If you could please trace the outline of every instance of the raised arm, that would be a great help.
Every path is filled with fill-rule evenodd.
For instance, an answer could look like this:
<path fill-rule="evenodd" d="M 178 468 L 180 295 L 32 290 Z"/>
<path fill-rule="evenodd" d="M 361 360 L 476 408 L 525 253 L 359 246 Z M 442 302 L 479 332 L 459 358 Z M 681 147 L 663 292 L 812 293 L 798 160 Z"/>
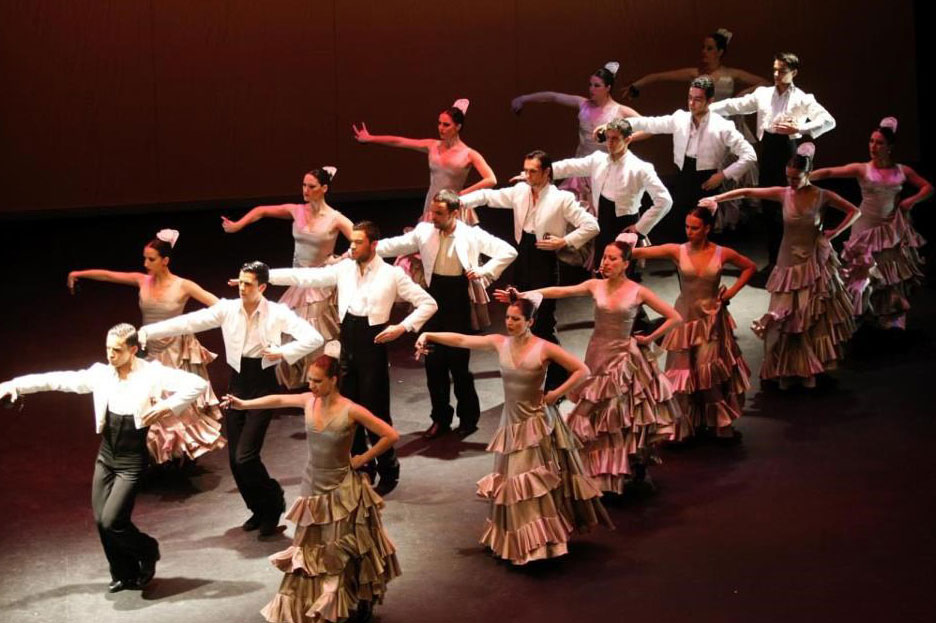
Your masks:
<path fill-rule="evenodd" d="M 74 294 L 76 284 L 79 279 L 87 279 L 135 286 L 140 287 L 146 277 L 146 274 L 135 272 L 120 272 L 101 269 L 88 269 L 68 272 L 67 285 L 70 291 Z"/>
<path fill-rule="evenodd" d="M 585 101 L 584 97 L 580 96 L 550 91 L 542 91 L 519 96 L 513 99 L 511 103 L 512 112 L 519 114 L 526 103 L 553 103 L 568 107 L 577 108 Z"/>
<path fill-rule="evenodd" d="M 830 178 L 857 178 L 861 176 L 864 165 L 863 163 L 851 163 L 846 165 L 835 167 L 827 167 L 813 170 L 809 175 L 810 181 L 818 181 Z"/>
<path fill-rule="evenodd" d="M 671 243 L 667 244 L 642 247 L 638 246 L 633 248 L 631 256 L 633 260 L 648 259 L 664 259 L 678 262 L 680 245 Z"/>
<path fill-rule="evenodd" d="M 513 209 L 516 201 L 515 199 L 517 194 L 522 191 L 524 187 L 529 188 L 524 184 L 497 189 L 483 189 L 470 192 L 461 196 L 460 198 L 462 206 L 466 208 L 473 208 L 485 205 L 489 207 L 507 209 Z"/>
<path fill-rule="evenodd" d="M 461 334 L 452 332 L 422 332 L 416 342 L 415 347 L 418 355 L 426 352 L 427 345 L 431 343 L 435 343 L 447 346 L 459 348 L 485 350 L 494 350 L 497 345 L 497 340 L 504 339 L 500 336 L 496 335 L 482 335 L 478 336 Z"/>
<path fill-rule="evenodd" d="M 182 279 L 182 288 L 184 293 L 194 299 L 206 306 L 209 307 L 215 304 L 219 301 L 219 298 L 213 294 L 205 290 L 199 285 L 193 281 L 186 279 Z"/>
<path fill-rule="evenodd" d="M 369 133 L 364 122 L 361 122 L 360 127 L 352 124 L 352 128 L 355 140 L 363 144 L 375 144 L 398 148 L 404 148 L 424 152 L 428 152 L 438 140 L 436 139 L 415 139 L 391 135 L 373 135 Z"/>
<path fill-rule="evenodd" d="M 914 205 L 927 199 L 933 194 L 934 189 L 932 184 L 909 167 L 904 165 L 897 165 L 901 167 L 907 180 L 914 186 L 918 188 L 918 192 L 902 200 L 899 204 L 899 208 L 903 210 L 910 210 Z"/>
<path fill-rule="evenodd" d="M 585 380 L 589 373 L 588 367 L 579 359 L 556 344 L 544 341 L 543 348 L 545 357 L 565 369 L 569 374 L 568 378 L 561 385 L 543 395 L 543 402 L 552 406 L 560 398 L 579 385 Z"/>
<path fill-rule="evenodd" d="M 476 190 L 491 188 L 497 185 L 497 178 L 493 171 L 482 155 L 474 149 L 469 149 L 469 161 L 481 177 L 481 180 L 470 186 L 463 189 L 459 192 L 460 196 Z"/>
<path fill-rule="evenodd" d="M 418 224 L 417 227 L 401 235 L 379 239 L 376 249 L 377 254 L 381 257 L 398 257 L 419 252 L 418 235 Z"/>
<path fill-rule="evenodd" d="M 554 286 L 541 288 L 519 293 L 522 296 L 533 294 L 538 294 L 547 299 L 555 299 L 576 297 L 591 296 L 593 292 L 593 287 L 598 281 L 594 279 L 590 279 L 581 283 L 570 286 Z M 496 290 L 494 294 L 494 298 L 499 301 L 505 303 L 509 303 L 510 299 L 510 289 L 506 290 Z"/>
<path fill-rule="evenodd" d="M 857 207 L 834 192 L 825 190 L 825 204 L 845 213 L 845 217 L 837 227 L 823 232 L 828 239 L 833 239 L 842 233 L 847 229 L 860 217 L 861 213 Z"/>
<path fill-rule="evenodd" d="M 391 448 L 399 439 L 399 433 L 389 424 L 379 419 L 363 406 L 352 402 L 352 406 L 349 409 L 348 414 L 351 419 L 373 433 L 380 437 L 377 443 L 372 445 L 365 453 L 351 457 L 351 466 L 354 470 L 365 465 Z"/>
<path fill-rule="evenodd" d="M 732 286 L 720 292 L 719 297 L 721 301 L 727 301 L 733 298 L 747 283 L 756 272 L 756 264 L 747 257 L 727 247 L 722 247 L 722 258 L 723 262 L 733 265 L 741 269 L 741 273 Z"/>
<path fill-rule="evenodd" d="M 647 74 L 624 87 L 622 91 L 623 96 L 628 99 L 632 98 L 639 97 L 640 90 L 649 85 L 658 82 L 687 82 L 698 76 L 698 69 L 689 67 L 673 70 Z"/>
<path fill-rule="evenodd" d="M 346 259 L 334 264 L 318 267 L 288 268 L 272 269 L 270 272 L 269 283 L 273 285 L 284 286 L 313 287 L 329 287 L 337 285 L 338 271 L 343 262 L 349 262 L 353 260 Z"/>
<path fill-rule="evenodd" d="M 231 220 L 225 216 L 221 216 L 223 230 L 227 233 L 236 233 L 248 225 L 257 221 L 263 218 L 273 218 L 289 220 L 293 219 L 292 204 L 281 204 L 279 205 L 258 206 L 249 210 L 246 215 L 235 221 Z"/>
<path fill-rule="evenodd" d="M 671 114 L 669 115 L 642 117 L 635 117 L 628 120 L 635 131 L 641 131 L 653 134 L 671 134 L 675 132 L 676 128 L 676 115 Z"/>
<path fill-rule="evenodd" d="M 714 195 L 700 199 L 698 205 L 712 208 L 719 202 L 742 198 L 753 198 L 781 202 L 788 187 L 779 187 L 757 188 L 741 188 Z"/>
<path fill-rule="evenodd" d="M 656 312 L 665 318 L 664 322 L 648 335 L 633 335 L 634 339 L 641 345 L 649 344 L 663 335 L 682 321 L 682 316 L 670 305 L 664 301 L 648 288 L 644 286 L 638 286 L 638 298 L 640 302 L 647 305 Z"/>
<path fill-rule="evenodd" d="M 212 306 L 141 327 L 138 333 L 141 344 L 144 348 L 147 340 L 151 338 L 162 338 L 189 333 L 196 333 L 210 329 L 220 327 L 225 316 L 225 303 L 230 302 L 222 300 Z M 233 302 L 239 305 L 239 300 Z"/>
<path fill-rule="evenodd" d="M 562 179 L 570 177 L 590 177 L 598 162 L 598 158 L 602 156 L 602 152 L 595 152 L 587 156 L 563 159 L 553 162 L 552 169 L 553 179 Z"/>
<path fill-rule="evenodd" d="M 300 394 L 273 394 L 251 399 L 242 399 L 229 394 L 223 397 L 221 403 L 222 408 L 229 408 L 237 410 L 247 411 L 280 408 L 304 408 L 307 401 L 311 395 L 309 392 Z"/>

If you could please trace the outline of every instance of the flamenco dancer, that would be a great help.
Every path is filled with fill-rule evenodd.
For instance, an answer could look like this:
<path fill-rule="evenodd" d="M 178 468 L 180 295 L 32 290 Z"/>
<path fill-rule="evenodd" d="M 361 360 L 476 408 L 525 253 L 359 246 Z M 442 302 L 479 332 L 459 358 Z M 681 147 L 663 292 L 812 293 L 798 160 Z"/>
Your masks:
<path fill-rule="evenodd" d="M 847 288 L 855 303 L 854 314 L 882 328 L 905 329 L 910 289 L 923 278 L 922 263 L 918 250 L 925 242 L 911 224 L 910 213 L 913 206 L 933 195 L 933 185 L 908 166 L 896 163 L 893 155 L 898 123 L 895 117 L 887 117 L 872 131 L 869 142 L 870 161 L 814 170 L 810 177 L 814 181 L 830 178 L 857 178 L 862 193 L 861 216 L 854 223 L 842 254 Z M 905 199 L 898 199 L 906 182 L 918 191 Z"/>
<path fill-rule="evenodd" d="M 450 107 L 440 113 L 438 119 L 438 139 L 415 139 L 389 135 L 371 135 L 363 121 L 360 126 L 352 125 L 355 140 L 364 144 L 377 144 L 391 147 L 404 148 L 427 153 L 430 177 L 430 183 L 420 221 L 428 221 L 433 198 L 441 190 L 453 190 L 462 195 L 472 191 L 493 187 L 498 183 L 495 174 L 482 155 L 465 144 L 460 137 L 469 105 L 469 99 L 459 99 Z M 473 209 L 465 209 L 460 215 L 460 219 L 473 226 L 480 221 Z M 470 186 L 464 187 L 471 169 L 477 170 L 482 179 Z"/>
<path fill-rule="evenodd" d="M 97 363 L 83 370 L 31 374 L 0 383 L 0 401 L 17 400 L 18 395 L 48 391 L 93 394 L 96 430 L 103 437 L 95 462 L 91 499 L 94 517 L 111 574 L 108 592 L 143 588 L 153 579 L 160 554 L 157 540 L 138 530 L 131 519 L 136 493 L 148 461 L 147 430 L 150 425 L 171 414 L 177 417 L 208 391 L 208 383 L 197 375 L 136 357 L 139 345 L 137 332 L 131 324 L 117 324 L 108 331 L 106 339 L 107 364 Z"/>
<path fill-rule="evenodd" d="M 843 232 L 861 215 L 859 209 L 835 193 L 817 188 L 810 183 L 815 147 L 812 143 L 803 143 L 785 168 L 789 186 L 759 189 L 738 189 L 700 200 L 700 205 L 712 209 L 721 201 L 743 196 L 782 202 L 783 236 L 776 265 L 769 277 L 766 286 L 771 295 L 767 313 L 753 323 L 752 328 L 765 342 L 765 356 L 760 375 L 762 379 L 778 380 L 780 389 L 788 389 L 794 380 L 800 380 L 804 388 L 815 388 L 817 374 L 834 369 L 843 355 L 844 345 L 854 332 L 853 305 L 840 276 L 840 264 L 830 241 Z M 826 206 L 846 213 L 840 224 L 832 229 L 822 230 L 823 210 Z"/>
<path fill-rule="evenodd" d="M 497 291 L 494 297 L 505 302 L 513 297 L 561 298 L 589 296 L 595 301 L 595 328 L 586 350 L 585 362 L 591 372 L 585 382 L 572 390 L 570 396 L 577 404 L 568 419 L 569 426 L 583 444 L 582 456 L 587 472 L 602 491 L 620 494 L 630 482 L 648 482 L 646 469 L 650 460 L 653 445 L 674 438 L 680 420 L 680 410 L 674 400 L 670 383 L 657 367 L 649 350 L 653 341 L 664 335 L 681 321 L 679 313 L 648 289 L 629 279 L 626 273 L 636 235 L 624 234 L 624 240 L 611 242 L 604 248 L 600 268 L 601 279 L 591 279 L 575 286 L 548 287 L 521 293 L 508 290 Z M 645 303 L 663 316 L 666 320 L 647 335 L 631 333 L 639 307 Z"/>
<path fill-rule="evenodd" d="M 263 262 L 250 262 L 242 266 L 237 280 L 239 300 L 221 299 L 211 307 L 144 326 L 140 330 L 140 342 L 145 345 L 151 340 L 198 332 L 220 327 L 224 338 L 226 359 L 233 372 L 229 385 L 229 393 L 242 398 L 250 398 L 274 393 L 278 387 L 274 367 L 281 359 L 291 364 L 320 347 L 324 341 L 315 329 L 286 306 L 269 301 L 263 296 L 269 280 L 269 268 Z M 270 410 L 250 411 L 228 410 L 225 420 L 231 470 L 241 496 L 252 514 L 241 527 L 246 531 L 259 530 L 260 538 L 274 535 L 285 506 L 282 488 L 269 474 L 262 461 L 261 450 L 272 414 Z M 287 334 L 296 340 L 281 345 L 283 334 Z"/>
<path fill-rule="evenodd" d="M 277 594 L 260 613 L 271 623 L 366 621 L 371 618 L 374 603 L 382 603 L 388 582 L 401 573 L 393 545 L 383 528 L 380 512 L 384 504 L 365 476 L 356 470 L 392 447 L 399 438 L 398 432 L 365 408 L 342 396 L 338 389 L 339 361 L 331 356 L 321 355 L 307 368 L 309 393 L 265 396 L 246 400 L 229 395 L 224 398 L 225 404 L 242 411 L 294 407 L 303 408 L 308 445 L 308 461 L 303 475 L 300 494 L 285 516 L 297 525 L 292 545 L 270 557 L 271 563 L 285 573 Z M 351 449 L 356 430 L 361 425 L 380 439 L 363 454 L 352 456 Z"/>
<path fill-rule="evenodd" d="M 746 284 L 757 270 L 753 261 L 731 249 L 714 244 L 708 238 L 716 222 L 713 212 L 706 207 L 695 207 L 685 218 L 686 243 L 634 248 L 634 259 L 667 259 L 675 264 L 678 272 L 680 292 L 674 307 L 685 321 L 664 337 L 662 347 L 668 351 L 665 373 L 673 387 L 682 412 L 691 428 L 687 431 L 678 431 L 676 439 L 684 439 L 689 434 L 712 434 L 718 441 L 728 443 L 740 441 L 741 434 L 733 428 L 733 422 L 741 416 L 745 393 L 750 386 L 750 371 L 734 335 L 736 325 L 728 310 L 728 303 Z M 741 269 L 740 275 L 729 289 L 721 284 L 722 269 L 727 263 Z"/>
<path fill-rule="evenodd" d="M 326 203 L 326 195 L 338 169 L 331 166 L 313 169 L 304 175 L 302 183 L 303 204 L 286 204 L 255 207 L 235 222 L 222 215 L 222 227 L 226 233 L 235 233 L 263 218 L 273 218 L 291 220 L 294 243 L 293 267 L 319 267 L 325 265 L 333 255 L 339 233 L 350 241 L 352 222 L 340 212 Z M 337 339 L 339 334 L 339 326 L 335 288 L 305 288 L 291 287 L 282 294 L 279 302 L 286 305 L 313 326 L 326 341 Z M 310 363 L 319 353 L 315 352 L 292 364 L 281 364 L 276 371 L 277 378 L 281 385 L 291 389 L 305 386 L 305 371 Z"/>
<path fill-rule="evenodd" d="M 202 346 L 195 336 L 190 333 L 148 342 L 145 354 L 147 360 L 196 374 L 209 383 L 204 392 L 189 408 L 177 414 L 169 414 L 148 426 L 147 445 L 151 457 L 157 465 L 184 458 L 194 460 L 212 450 L 223 448 L 226 442 L 222 434 L 222 416 L 217 399 L 211 387 L 207 367 L 217 356 Z M 80 279 L 86 279 L 135 286 L 139 292 L 139 304 L 144 325 L 181 315 L 190 298 L 208 306 L 214 305 L 219 299 L 194 282 L 173 274 L 169 267 L 174 247 L 179 237 L 179 231 L 165 228 L 143 247 L 143 263 L 146 273 L 120 272 L 102 269 L 77 270 L 69 273 L 67 283 L 69 290 L 74 294 Z"/>
<path fill-rule="evenodd" d="M 585 531 L 600 523 L 611 528 L 611 522 L 600 500 L 601 492 L 588 476 L 579 454 L 580 444 L 564 422 L 555 405 L 557 401 L 585 379 L 589 370 L 581 361 L 555 344 L 535 336 L 531 332 L 535 307 L 529 299 L 516 299 L 506 308 L 506 335 L 471 336 L 455 333 L 422 332 L 416 343 L 417 356 L 425 354 L 431 343 L 451 347 L 497 351 L 505 401 L 499 427 L 487 449 L 495 454 L 494 471 L 478 482 L 478 494 L 490 502 L 489 513 L 480 542 L 496 556 L 519 566 L 534 560 L 557 557 L 567 553 L 567 543 L 574 530 Z M 570 375 L 561 385 L 544 393 L 543 388 L 547 367 L 551 362 L 562 366 Z"/>

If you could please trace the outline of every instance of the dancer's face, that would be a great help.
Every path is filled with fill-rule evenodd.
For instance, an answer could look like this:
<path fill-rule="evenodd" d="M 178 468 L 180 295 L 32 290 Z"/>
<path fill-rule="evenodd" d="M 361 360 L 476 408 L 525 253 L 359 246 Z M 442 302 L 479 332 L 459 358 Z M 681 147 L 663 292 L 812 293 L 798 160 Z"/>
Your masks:
<path fill-rule="evenodd" d="M 524 315 L 520 307 L 515 305 L 510 305 L 507 309 L 505 319 L 505 326 L 509 336 L 518 336 L 526 332 L 532 325 L 532 320 L 527 320 Z"/>
<path fill-rule="evenodd" d="M 537 158 L 524 159 L 523 171 L 526 175 L 526 179 L 529 185 L 535 187 L 539 187 L 549 182 L 548 170 L 544 170 L 540 162 Z"/>
<path fill-rule="evenodd" d="M 454 225 L 457 213 L 456 210 L 449 211 L 447 204 L 443 202 L 432 202 L 430 208 L 430 217 L 433 224 L 438 230 L 445 232 L 449 232 Z"/>
<path fill-rule="evenodd" d="M 251 304 L 259 302 L 266 288 L 266 284 L 259 284 L 256 275 L 249 272 L 242 271 L 239 273 L 238 284 L 239 295 L 243 303 Z"/>
<path fill-rule="evenodd" d="M 443 112 L 439 114 L 438 123 L 438 131 L 440 139 L 445 140 L 450 140 L 458 137 L 460 126 L 456 124 L 448 113 Z"/>
<path fill-rule="evenodd" d="M 624 260 L 622 251 L 615 244 L 609 244 L 605 247 L 599 268 L 599 271 L 604 278 L 617 278 L 624 274 L 629 263 L 627 260 Z"/>
<path fill-rule="evenodd" d="M 869 142 L 869 154 L 872 159 L 876 159 L 889 158 L 891 154 L 891 148 L 883 134 L 875 130 L 871 135 Z"/>
<path fill-rule="evenodd" d="M 721 62 L 721 58 L 724 52 L 723 50 L 719 50 L 714 39 L 711 37 L 706 37 L 703 41 L 701 52 L 701 66 L 710 68 L 719 66 Z"/>
<path fill-rule="evenodd" d="M 360 264 L 366 264 L 371 260 L 376 252 L 377 241 L 371 242 L 364 231 L 358 230 L 353 230 L 351 234 L 350 245 L 350 257 Z"/>
<path fill-rule="evenodd" d="M 337 383 L 337 377 L 329 377 L 321 366 L 312 365 L 308 367 L 307 379 L 309 390 L 317 397 L 322 397 L 330 394 L 335 390 Z"/>
<path fill-rule="evenodd" d="M 322 186 L 317 178 L 310 174 L 306 174 L 303 179 L 302 188 L 303 200 L 307 203 L 319 200 L 324 196 L 327 190 L 327 186 Z"/>
<path fill-rule="evenodd" d="M 798 72 L 798 70 L 791 70 L 784 61 L 774 60 L 773 65 L 773 77 L 775 86 L 779 87 L 782 86 L 792 84 L 793 80 Z"/>
<path fill-rule="evenodd" d="M 707 238 L 710 228 L 701 219 L 689 213 L 686 218 L 685 223 L 686 237 L 689 242 L 694 242 L 703 241 Z"/>
<path fill-rule="evenodd" d="M 144 268 L 149 275 L 155 275 L 167 270 L 169 259 L 161 256 L 157 250 L 148 246 L 143 248 L 143 264 Z"/>
<path fill-rule="evenodd" d="M 808 182 L 808 173 L 792 167 L 787 166 L 786 169 L 786 175 L 790 188 L 797 189 L 804 187 Z"/>
<path fill-rule="evenodd" d="M 610 96 L 610 87 L 604 83 L 602 79 L 596 76 L 591 76 L 589 80 L 588 92 L 590 102 L 597 104 L 602 104 L 607 101 Z"/>
<path fill-rule="evenodd" d="M 122 368 L 130 364 L 138 349 L 136 346 L 127 346 L 124 339 L 112 334 L 108 334 L 106 340 L 106 353 L 109 364 L 116 369 Z"/>
<path fill-rule="evenodd" d="M 708 111 L 710 101 L 706 96 L 705 90 L 697 87 L 690 87 L 688 95 L 688 110 L 694 115 L 702 116 Z"/>
<path fill-rule="evenodd" d="M 615 130 L 607 130 L 605 134 L 606 138 L 607 151 L 613 156 L 617 156 L 623 153 L 626 149 L 630 142 L 630 138 L 625 139 L 619 131 Z"/>

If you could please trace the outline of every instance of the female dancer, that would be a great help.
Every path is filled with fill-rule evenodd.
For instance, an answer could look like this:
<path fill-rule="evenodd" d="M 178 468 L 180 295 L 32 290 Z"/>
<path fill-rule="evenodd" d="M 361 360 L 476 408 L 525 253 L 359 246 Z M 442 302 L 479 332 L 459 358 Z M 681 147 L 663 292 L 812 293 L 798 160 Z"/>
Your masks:
<path fill-rule="evenodd" d="M 600 266 L 601 279 L 592 279 L 574 286 L 548 287 L 519 294 L 523 296 L 558 298 L 589 296 L 595 300 L 595 328 L 586 350 L 585 361 L 591 373 L 585 383 L 572 392 L 571 398 L 578 403 L 569 418 L 569 426 L 584 444 L 583 458 L 589 474 L 603 492 L 622 493 L 628 481 L 645 479 L 651 445 L 674 438 L 679 411 L 669 382 L 656 366 L 648 350 L 652 342 L 674 327 L 681 319 L 679 313 L 647 288 L 627 278 L 626 272 L 636 235 L 632 240 L 611 242 L 605 247 Z M 646 304 L 666 318 L 650 335 L 632 335 L 633 323 L 641 304 Z M 500 290 L 495 293 L 495 298 L 501 300 L 518 293 Z"/>
<path fill-rule="evenodd" d="M 932 195 L 934 186 L 908 166 L 895 163 L 893 155 L 897 126 L 896 118 L 889 117 L 882 120 L 879 127 L 872 132 L 869 143 L 870 161 L 816 170 L 810 176 L 813 181 L 835 177 L 857 178 L 862 192 L 861 217 L 855 222 L 842 254 L 847 289 L 853 298 L 856 316 L 866 315 L 882 328 L 905 328 L 906 312 L 909 308 L 908 296 L 910 288 L 923 277 L 921 260 L 918 250 L 925 242 L 912 225 L 908 214 L 912 207 Z M 897 202 L 904 183 L 908 182 L 917 189 L 917 193 Z"/>
<path fill-rule="evenodd" d="M 482 155 L 462 142 L 460 136 L 469 104 L 468 99 L 459 99 L 449 108 L 440 113 L 438 119 L 438 139 L 414 139 L 389 135 L 371 135 L 363 121 L 359 127 L 352 125 L 355 139 L 361 143 L 371 143 L 414 150 L 427 153 L 430 175 L 430 186 L 426 196 L 421 220 L 428 222 L 432 199 L 439 191 L 447 189 L 463 194 L 476 190 L 495 187 L 497 180 L 495 174 Z M 473 225 L 478 224 L 478 218 L 474 210 L 462 210 L 460 217 L 467 223 Z M 473 167 L 483 179 L 466 188 L 465 184 L 469 173 Z"/>
<path fill-rule="evenodd" d="M 397 431 L 361 406 L 342 396 L 338 390 L 339 360 L 323 354 L 308 367 L 308 394 L 270 395 L 245 401 L 227 394 L 223 404 L 239 410 L 297 407 L 304 409 L 309 453 L 300 493 L 285 517 L 297 524 L 293 545 L 269 558 L 285 574 L 277 594 L 261 612 L 267 621 L 289 623 L 314 620 L 345 621 L 355 609 L 354 621 L 369 620 L 374 602 L 382 602 L 388 581 L 401 574 L 394 547 L 384 530 L 379 513 L 384 501 L 373 491 L 367 478 L 356 470 L 393 446 L 399 438 Z M 357 424 L 380 436 L 380 440 L 362 455 L 351 456 L 350 451 Z"/>
<path fill-rule="evenodd" d="M 587 530 L 599 522 L 611 528 L 611 523 L 600 501 L 601 492 L 585 472 L 578 450 L 579 445 L 554 405 L 560 398 L 585 379 L 589 369 L 579 360 L 558 346 L 532 335 L 534 305 L 529 299 L 515 299 L 508 306 L 506 316 L 507 335 L 468 336 L 456 333 L 422 332 L 416 343 L 417 356 L 425 353 L 428 345 L 432 342 L 454 347 L 497 351 L 504 388 L 505 401 L 499 428 L 486 450 L 495 453 L 494 471 L 478 482 L 478 494 L 490 501 L 489 515 L 480 541 L 497 556 L 520 566 L 532 560 L 557 557 L 567 553 L 567 543 L 573 530 Z M 544 394 L 543 389 L 547 366 L 554 361 L 571 374 L 560 386 Z"/>
<path fill-rule="evenodd" d="M 293 267 L 318 267 L 328 263 L 333 254 L 339 232 L 349 241 L 353 224 L 349 219 L 326 203 L 325 198 L 329 185 L 337 173 L 336 167 L 326 166 L 305 173 L 302 184 L 303 204 L 286 204 L 255 207 L 235 222 L 222 215 L 222 227 L 226 233 L 235 233 L 252 223 L 266 217 L 292 220 L 292 232 L 294 241 Z M 315 327 L 326 341 L 336 339 L 340 333 L 335 288 L 309 288 L 289 287 L 278 301 L 285 304 Z M 320 353 L 314 353 L 290 365 L 283 362 L 277 369 L 277 379 L 283 385 L 291 389 L 303 386 L 307 367 Z"/>
<path fill-rule="evenodd" d="M 803 143 L 786 166 L 789 187 L 751 188 L 738 189 L 703 199 L 699 205 L 713 209 L 718 202 L 741 197 L 753 197 L 782 203 L 783 233 L 777 264 L 769 276 L 766 288 L 771 294 L 768 312 L 751 326 L 765 341 L 765 356 L 761 371 L 761 379 L 778 379 L 781 389 L 788 389 L 793 379 L 800 379 L 805 388 L 816 387 L 815 375 L 834 368 L 842 357 L 844 344 L 854 332 L 853 306 L 839 274 L 840 264 L 829 241 L 843 232 L 861 215 L 859 209 L 835 193 L 817 188 L 809 182 L 815 148 L 812 143 Z M 842 211 L 846 216 L 835 229 L 822 230 L 823 209 L 827 206 Z"/>
<path fill-rule="evenodd" d="M 634 259 L 668 259 L 676 265 L 680 284 L 680 293 L 674 307 L 685 321 L 665 337 L 662 346 L 667 352 L 666 375 L 672 384 L 682 411 L 695 433 L 713 432 L 718 440 L 737 441 L 741 436 L 732 426 L 733 421 L 740 417 L 746 391 L 750 386 L 750 371 L 734 336 L 735 323 L 727 308 L 728 303 L 756 272 L 755 262 L 731 249 L 713 244 L 708 237 L 716 220 L 709 208 L 695 207 L 685 218 L 686 243 L 634 248 Z M 729 289 L 720 284 L 722 269 L 726 263 L 741 269 L 741 274 Z"/>
<path fill-rule="evenodd" d="M 79 278 L 136 286 L 139 291 L 139 304 L 144 325 L 182 314 L 188 300 L 192 298 L 206 306 L 214 305 L 219 299 L 192 281 L 173 274 L 169 268 L 172 252 L 179 235 L 177 230 L 163 229 L 143 248 L 143 263 L 146 273 L 122 272 L 99 269 L 71 271 L 66 282 L 69 289 L 74 295 Z M 221 432 L 221 414 L 218 401 L 209 383 L 205 392 L 190 408 L 178 414 L 171 414 L 150 425 L 146 444 L 156 464 L 186 457 L 193 460 L 210 451 L 224 447 L 226 442 Z M 188 334 L 165 339 L 148 341 L 145 354 L 148 361 L 158 361 L 163 365 L 193 373 L 210 382 L 207 366 L 218 356 L 204 348 L 194 335 Z"/>

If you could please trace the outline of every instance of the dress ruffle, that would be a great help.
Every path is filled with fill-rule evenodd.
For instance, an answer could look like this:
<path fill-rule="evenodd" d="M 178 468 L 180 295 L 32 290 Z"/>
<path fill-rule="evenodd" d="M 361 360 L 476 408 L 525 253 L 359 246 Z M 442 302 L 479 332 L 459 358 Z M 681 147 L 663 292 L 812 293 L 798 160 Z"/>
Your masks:
<path fill-rule="evenodd" d="M 388 581 L 401 574 L 394 547 L 384 530 L 380 516 L 383 502 L 360 473 L 350 470 L 338 487 L 324 494 L 297 498 L 285 517 L 298 525 L 291 547 L 270 556 L 271 563 L 286 574 L 277 594 L 261 612 L 267 621 L 289 623 L 319 621 L 324 620 L 334 622 L 346 620 L 360 600 L 382 602 Z"/>
<path fill-rule="evenodd" d="M 147 445 L 150 455 L 157 464 L 184 457 L 193 460 L 209 452 L 226 447 L 226 441 L 222 434 L 222 415 L 219 402 L 209 383 L 204 394 L 180 414 L 170 414 L 163 417 L 149 427 Z M 169 367 L 187 371 L 210 381 L 206 366 L 218 356 L 209 351 L 191 333 L 160 340 L 152 340 L 148 343 L 147 358 Z"/>

